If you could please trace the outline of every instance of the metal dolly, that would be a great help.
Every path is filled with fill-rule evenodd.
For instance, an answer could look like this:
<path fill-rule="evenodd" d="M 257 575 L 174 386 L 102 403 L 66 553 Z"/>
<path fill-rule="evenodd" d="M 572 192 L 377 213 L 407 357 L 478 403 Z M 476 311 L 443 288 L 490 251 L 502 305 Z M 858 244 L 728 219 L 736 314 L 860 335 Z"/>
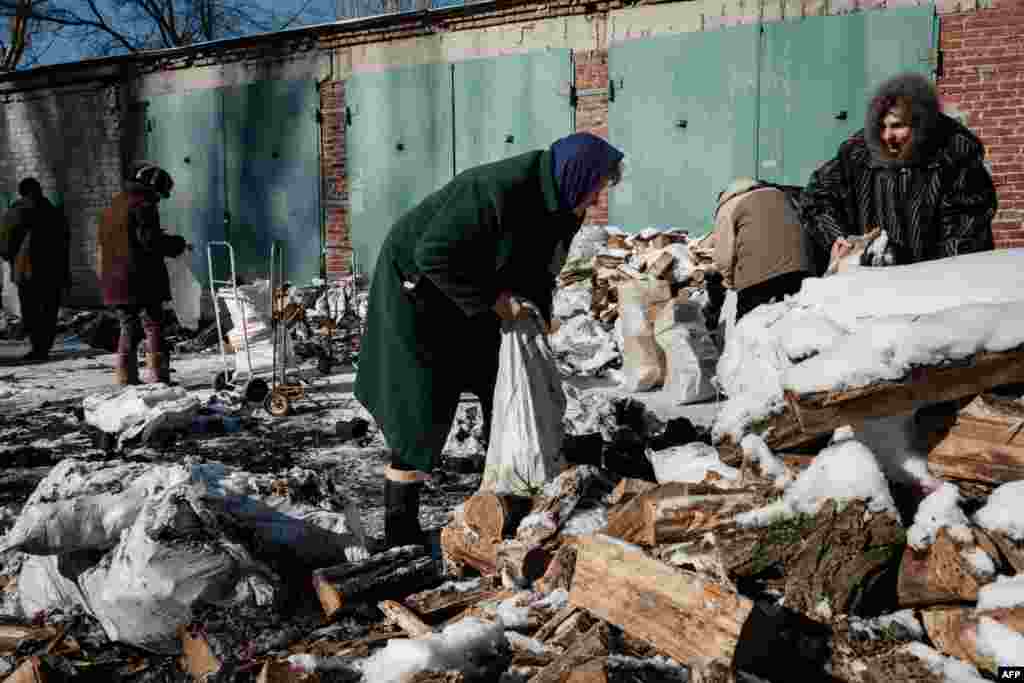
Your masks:
<path fill-rule="evenodd" d="M 269 287 L 271 299 L 271 317 L 273 352 L 272 378 L 269 393 L 265 399 L 264 406 L 268 413 L 276 417 L 287 416 L 291 411 L 292 402 L 306 398 L 306 387 L 309 383 L 292 363 L 293 376 L 297 376 L 298 381 L 290 381 L 288 372 L 291 356 L 288 351 L 288 336 L 291 325 L 305 315 L 302 305 L 288 302 L 288 290 L 285 269 L 285 246 L 279 241 L 274 241 L 271 246 L 270 259 Z"/>
<path fill-rule="evenodd" d="M 235 255 L 232 245 L 224 241 L 213 241 L 208 243 L 207 248 L 210 287 L 218 334 L 218 343 L 222 362 L 223 370 L 215 375 L 212 387 L 217 391 L 229 390 L 240 394 L 248 401 L 257 403 L 265 400 L 269 395 L 269 388 L 266 381 L 254 376 L 251 351 L 249 347 L 248 332 L 248 325 L 245 308 L 239 297 Z M 237 366 L 237 361 L 234 368 L 229 365 L 224 343 L 224 330 L 217 295 L 217 285 L 225 285 L 230 287 L 235 302 L 237 302 L 241 311 L 241 328 L 247 366 L 244 373 Z M 230 267 L 231 280 L 220 280 L 215 278 L 214 260 L 213 256 L 215 247 L 225 249 Z"/>

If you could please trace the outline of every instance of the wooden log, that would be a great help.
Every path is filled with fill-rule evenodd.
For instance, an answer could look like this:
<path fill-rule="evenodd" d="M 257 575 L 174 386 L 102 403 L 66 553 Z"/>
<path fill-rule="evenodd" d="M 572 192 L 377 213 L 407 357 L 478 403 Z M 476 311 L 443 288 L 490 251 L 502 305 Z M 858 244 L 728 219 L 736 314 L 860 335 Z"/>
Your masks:
<path fill-rule="evenodd" d="M 4 683 L 47 683 L 52 680 L 47 668 L 43 663 L 40 657 L 36 656 L 25 658 L 18 667 L 8 676 L 4 679 Z"/>
<path fill-rule="evenodd" d="M 222 664 L 214 654 L 205 637 L 201 633 L 195 632 L 185 626 L 178 628 L 178 635 L 182 642 L 182 654 L 179 660 L 179 665 L 182 670 L 190 674 L 193 680 L 201 683 L 220 671 Z"/>
<path fill-rule="evenodd" d="M 732 522 L 736 514 L 754 509 L 767 502 L 763 494 L 752 490 L 736 489 L 722 489 L 709 485 L 672 482 L 657 487 L 636 497 L 610 514 L 607 534 L 632 543 L 649 546 L 683 541 L 697 534 L 702 534 Z"/>
<path fill-rule="evenodd" d="M 629 633 L 648 642 L 682 663 L 698 657 L 732 656 L 740 637 L 740 632 L 753 607 L 753 602 L 728 588 L 713 583 L 694 573 L 678 570 L 643 554 L 639 549 L 598 537 L 581 538 L 569 604 L 588 610 L 599 618 L 619 626 Z"/>
<path fill-rule="evenodd" d="M 766 420 L 756 431 L 762 433 L 768 446 L 775 451 L 807 443 L 844 425 L 858 425 L 870 418 L 910 413 L 922 402 L 950 401 L 979 394 L 991 387 L 1024 382 L 1024 351 L 980 353 L 955 364 L 918 368 L 905 380 L 898 382 L 880 382 L 867 386 L 836 392 L 820 392 L 799 396 L 790 393 L 786 395 L 787 405 L 783 413 Z"/>
<path fill-rule="evenodd" d="M 983 549 L 984 539 L 981 544 L 976 540 L 965 542 L 956 538 L 944 527 L 937 532 L 935 541 L 925 550 L 918 550 L 908 545 L 904 551 L 900 567 L 897 590 L 899 605 L 903 607 L 918 607 L 953 602 L 977 600 L 979 588 L 993 580 L 995 576 L 978 576 L 965 554 Z M 998 560 L 998 554 L 992 560 Z"/>
<path fill-rule="evenodd" d="M 321 678 L 318 672 L 307 672 L 294 669 L 288 661 L 266 660 L 257 678 L 256 683 L 319 683 Z"/>
<path fill-rule="evenodd" d="M 580 639 L 560 657 L 529 679 L 529 683 L 563 683 L 570 673 L 596 657 L 608 656 L 608 642 L 609 634 L 607 625 L 603 623 L 597 623 Z"/>
<path fill-rule="evenodd" d="M 440 579 L 437 564 L 423 546 L 406 546 L 391 549 L 372 556 L 360 562 L 319 569 L 313 572 L 313 581 L 325 613 L 329 619 L 343 608 L 357 601 L 376 601 L 389 598 L 402 597 L 436 584 Z"/>
<path fill-rule="evenodd" d="M 568 650 L 590 630 L 596 622 L 595 618 L 588 613 L 577 609 L 574 613 L 557 627 L 545 642 L 549 646 L 562 651 Z"/>
<path fill-rule="evenodd" d="M 961 607 L 939 607 L 922 611 L 921 617 L 929 638 L 935 644 L 936 648 L 945 654 L 972 663 L 980 669 L 992 670 L 992 663 L 982 654 L 978 652 L 978 626 L 982 618 L 989 618 L 1024 636 L 1024 607 L 979 610 Z"/>
<path fill-rule="evenodd" d="M 616 486 L 608 500 L 610 505 L 617 505 L 625 503 L 639 495 L 647 492 L 657 487 L 657 483 L 635 478 L 623 478 Z"/>
<path fill-rule="evenodd" d="M 412 638 L 419 638 L 428 636 L 434 632 L 433 628 L 427 624 L 417 615 L 407 607 L 394 601 L 386 600 L 378 603 L 378 607 L 384 614 L 388 621 L 396 625 Z"/>
<path fill-rule="evenodd" d="M 994 485 L 1024 479 L 1024 433 L 1018 431 L 1021 420 L 976 417 L 960 414 L 946 435 L 933 447 L 928 456 L 928 469 L 934 476 L 955 481 L 961 480 L 980 482 Z"/>
<path fill-rule="evenodd" d="M 0 655 L 7 656 L 15 654 L 21 644 L 27 641 L 50 641 L 58 636 L 58 630 L 51 626 L 36 627 L 16 624 L 0 624 Z"/>
<path fill-rule="evenodd" d="M 606 657 L 599 657 L 586 661 L 577 668 L 569 672 L 568 676 L 563 679 L 564 683 L 609 683 L 610 679 L 608 674 Z"/>
<path fill-rule="evenodd" d="M 550 561 L 542 577 L 536 581 L 536 589 L 544 593 L 550 593 L 561 589 L 570 590 L 577 552 L 575 544 L 565 544 L 559 547 Z"/>
<path fill-rule="evenodd" d="M 535 581 L 543 576 L 551 559 L 551 554 L 542 546 L 530 544 L 515 540 L 509 540 L 500 544 L 497 549 L 496 568 L 505 588 L 527 588 Z"/>
<path fill-rule="evenodd" d="M 591 487 L 604 479 L 599 468 L 584 465 L 571 467 L 560 473 L 556 479 L 545 486 L 544 495 L 534 497 L 534 504 L 527 519 L 534 523 L 519 526 L 516 536 L 517 540 L 530 545 L 541 545 L 555 536 L 574 511 Z"/>
<path fill-rule="evenodd" d="M 473 531 L 456 523 L 452 523 L 442 529 L 441 536 L 442 553 L 447 573 L 457 576 L 463 576 L 467 567 L 472 569 L 484 576 L 497 576 L 497 553 L 501 542 L 494 539 L 482 539 Z"/>
<path fill-rule="evenodd" d="M 675 263 L 675 258 L 671 253 L 663 252 L 651 263 L 647 266 L 647 273 L 656 278 L 671 281 L 672 279 L 673 267 Z"/>
<path fill-rule="evenodd" d="M 445 589 L 444 586 L 415 594 L 406 598 L 402 603 L 428 622 L 435 622 L 442 619 L 446 619 L 485 600 L 492 598 L 499 593 L 498 583 L 491 577 L 482 577 L 479 581 L 479 586 L 470 590 Z"/>
<path fill-rule="evenodd" d="M 441 672 L 435 671 L 423 671 L 410 676 L 408 679 L 403 679 L 403 683 L 434 683 L 465 683 L 466 679 L 464 673 L 457 671 L 445 671 Z"/>
<path fill-rule="evenodd" d="M 570 606 L 566 606 L 557 612 L 534 633 L 533 637 L 542 642 L 547 641 L 564 622 L 575 615 L 580 613 L 580 609 Z"/>
<path fill-rule="evenodd" d="M 465 501 L 463 508 L 463 519 L 465 524 L 479 535 L 481 539 L 499 541 L 506 537 L 514 535 L 519 523 L 529 512 L 533 503 L 532 499 L 524 496 L 499 495 L 484 492 L 475 494 Z"/>
<path fill-rule="evenodd" d="M 1019 542 L 1010 537 L 1008 533 L 1002 531 L 986 530 L 985 534 L 993 542 L 1007 562 L 1011 566 L 1017 574 L 1024 574 L 1024 542 Z"/>

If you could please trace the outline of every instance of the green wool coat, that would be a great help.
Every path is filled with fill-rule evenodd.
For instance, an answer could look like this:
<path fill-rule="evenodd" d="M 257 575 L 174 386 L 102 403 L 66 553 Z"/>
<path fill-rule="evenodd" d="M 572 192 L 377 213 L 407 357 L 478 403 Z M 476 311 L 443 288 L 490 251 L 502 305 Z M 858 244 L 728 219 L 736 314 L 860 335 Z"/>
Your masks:
<path fill-rule="evenodd" d="M 354 395 L 372 415 L 400 462 L 421 471 L 430 471 L 443 449 L 462 391 L 473 391 L 482 401 L 487 419 L 495 383 L 501 323 L 491 309 L 500 291 L 507 290 L 535 302 L 549 319 L 556 272 L 552 265 L 559 245 L 566 249 L 582 221 L 573 213 L 560 210 L 550 151 L 536 151 L 466 170 L 403 216 L 391 229 L 378 257 L 371 288 Z"/>

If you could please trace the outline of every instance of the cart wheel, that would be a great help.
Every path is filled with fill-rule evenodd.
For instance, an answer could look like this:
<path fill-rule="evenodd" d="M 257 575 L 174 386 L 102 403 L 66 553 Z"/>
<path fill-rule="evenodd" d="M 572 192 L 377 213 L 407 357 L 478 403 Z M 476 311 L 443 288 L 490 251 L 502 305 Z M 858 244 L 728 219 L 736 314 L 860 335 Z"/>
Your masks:
<path fill-rule="evenodd" d="M 287 397 L 281 393 L 277 392 L 272 392 L 265 398 L 264 406 L 268 413 L 275 417 L 282 417 L 290 414 L 290 403 Z"/>
<path fill-rule="evenodd" d="M 245 385 L 244 396 L 246 401 L 252 403 L 261 403 L 265 401 L 270 393 L 270 388 L 266 381 L 260 378 L 254 378 Z"/>
<path fill-rule="evenodd" d="M 222 371 L 216 375 L 214 379 L 213 386 L 214 390 L 218 392 L 226 390 L 228 387 L 228 377 L 226 371 Z"/>

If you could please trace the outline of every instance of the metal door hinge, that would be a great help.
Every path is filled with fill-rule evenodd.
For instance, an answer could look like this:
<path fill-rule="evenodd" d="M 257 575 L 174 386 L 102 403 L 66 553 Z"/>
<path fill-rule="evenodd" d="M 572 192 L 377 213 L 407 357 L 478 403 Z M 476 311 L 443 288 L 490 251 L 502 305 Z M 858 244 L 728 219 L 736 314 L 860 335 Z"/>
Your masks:
<path fill-rule="evenodd" d="M 929 52 L 927 60 L 934 73 L 938 76 L 942 76 L 943 58 L 943 50 L 936 48 L 932 48 Z"/>
<path fill-rule="evenodd" d="M 346 126 L 348 127 L 352 125 L 352 115 L 350 107 L 346 106 L 345 111 L 345 116 Z"/>
<path fill-rule="evenodd" d="M 609 79 L 608 96 L 608 102 L 614 102 L 615 100 L 616 88 L 616 84 L 614 79 Z"/>
<path fill-rule="evenodd" d="M 575 109 L 578 105 L 578 91 L 575 85 L 570 85 L 569 100 L 570 107 Z"/>

